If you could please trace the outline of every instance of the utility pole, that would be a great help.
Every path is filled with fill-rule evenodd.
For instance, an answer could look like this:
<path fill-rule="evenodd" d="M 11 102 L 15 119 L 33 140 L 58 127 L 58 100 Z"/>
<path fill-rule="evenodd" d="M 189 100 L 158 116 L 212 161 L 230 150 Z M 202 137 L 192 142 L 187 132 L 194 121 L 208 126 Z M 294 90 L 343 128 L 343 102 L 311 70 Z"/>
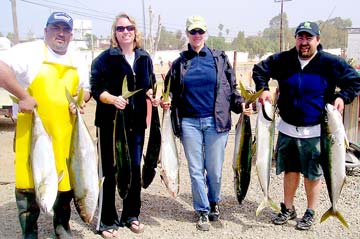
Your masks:
<path fill-rule="evenodd" d="M 18 24 L 17 20 L 16 5 L 16 0 L 9 0 L 11 1 L 12 9 L 13 24 L 14 36 L 14 40 L 13 38 L 14 44 L 18 44 L 19 42 L 19 37 Z"/>
<path fill-rule="evenodd" d="M 286 1 L 292 1 L 290 0 L 274 0 L 274 2 L 281 2 L 281 11 L 280 18 L 281 16 L 280 23 L 280 31 L 279 35 L 280 41 L 279 46 L 280 44 L 279 48 L 281 52 L 284 48 L 283 37 L 283 2 Z"/>
<path fill-rule="evenodd" d="M 143 16 L 143 27 L 144 25 L 143 32 L 143 49 L 146 50 L 146 30 L 145 15 L 145 7 L 144 0 L 142 0 Z"/>
<path fill-rule="evenodd" d="M 152 56 L 153 52 L 153 49 L 154 51 L 153 46 L 154 46 L 153 43 L 153 35 L 152 31 L 153 19 L 153 15 L 151 6 L 149 6 L 149 51 Z"/>

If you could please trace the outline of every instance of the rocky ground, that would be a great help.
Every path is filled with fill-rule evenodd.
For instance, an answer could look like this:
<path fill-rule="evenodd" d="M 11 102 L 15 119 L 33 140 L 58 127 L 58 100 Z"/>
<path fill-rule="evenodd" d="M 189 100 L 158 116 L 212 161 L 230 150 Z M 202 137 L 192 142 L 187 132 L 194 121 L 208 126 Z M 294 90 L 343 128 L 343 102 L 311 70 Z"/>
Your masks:
<path fill-rule="evenodd" d="M 142 210 L 140 218 L 145 225 L 145 231 L 141 234 L 135 234 L 124 228 L 120 229 L 117 238 L 167 238 L 171 239 L 204 238 L 208 239 L 229 238 L 290 238 L 294 239 L 315 238 L 339 238 L 356 239 L 360 238 L 360 171 L 356 170 L 349 175 L 337 205 L 350 226 L 347 230 L 333 217 L 320 224 L 320 216 L 331 206 L 324 182 L 321 193 L 320 204 L 317 212 L 315 226 L 310 231 L 298 231 L 294 229 L 295 220 L 284 226 L 274 226 L 269 219 L 276 214 L 272 209 L 264 209 L 258 217 L 254 216 L 256 209 L 263 198 L 263 194 L 260 188 L 254 165 L 252 169 L 252 176 L 249 190 L 244 202 L 240 206 L 235 197 L 233 183 L 232 160 L 234 137 L 233 131 L 231 131 L 228 143 L 226 157 L 223 170 L 221 212 L 221 222 L 213 223 L 209 232 L 201 232 L 195 229 L 196 218 L 192 206 L 190 184 L 186 161 L 183 152 L 180 152 L 181 162 L 180 176 L 181 182 L 180 195 L 174 199 L 168 194 L 158 174 L 148 189 L 142 191 Z M 0 158 L 0 239 L 21 238 L 21 232 L 17 217 L 17 212 L 14 193 L 14 167 L 13 162 L 14 154 L 12 148 L 14 125 L 10 119 L 0 116 L 0 143 L 1 147 Z M 75 238 L 93 239 L 102 238 L 95 231 L 96 217 L 91 225 L 84 225 L 74 208 L 71 218 L 71 227 Z M 282 201 L 282 176 L 275 176 L 274 167 L 271 174 L 270 191 L 271 198 L 277 203 Z M 53 233 L 51 219 L 41 214 L 39 220 L 39 238 L 53 238 Z M 299 220 L 306 208 L 306 200 L 302 183 L 296 195 L 295 203 Z M 88 124 L 91 131 L 94 132 L 93 119 L 95 102 L 91 101 L 88 105 L 84 117 Z M 118 196 L 117 205 L 120 215 L 122 207 L 121 201 Z M 179 142 L 178 147 L 182 148 Z"/>

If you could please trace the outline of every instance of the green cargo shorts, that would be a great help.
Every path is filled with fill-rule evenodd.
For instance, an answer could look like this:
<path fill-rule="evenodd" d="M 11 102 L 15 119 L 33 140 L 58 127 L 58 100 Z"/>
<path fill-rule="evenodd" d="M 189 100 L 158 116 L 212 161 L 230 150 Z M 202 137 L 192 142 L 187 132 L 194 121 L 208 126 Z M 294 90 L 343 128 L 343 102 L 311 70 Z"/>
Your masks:
<path fill-rule="evenodd" d="M 304 177 L 312 181 L 319 179 L 323 175 L 322 169 L 320 163 L 321 158 L 321 154 L 320 137 L 308 138 L 295 138 L 284 134 L 279 132 L 276 149 L 275 155 L 276 161 L 276 175 L 280 174 L 285 171 L 286 172 L 298 172 L 303 173 Z"/>

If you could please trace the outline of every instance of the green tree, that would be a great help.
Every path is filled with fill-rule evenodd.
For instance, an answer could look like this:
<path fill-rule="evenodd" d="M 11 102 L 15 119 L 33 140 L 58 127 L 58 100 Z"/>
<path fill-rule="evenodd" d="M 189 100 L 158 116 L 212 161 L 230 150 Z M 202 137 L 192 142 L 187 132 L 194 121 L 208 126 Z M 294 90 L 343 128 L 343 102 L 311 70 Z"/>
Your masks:
<path fill-rule="evenodd" d="M 223 31 L 222 33 L 224 26 L 223 24 L 219 24 L 218 28 L 219 30 L 218 36 L 221 37 L 223 36 Z"/>
<path fill-rule="evenodd" d="M 225 50 L 229 50 L 229 44 L 226 43 L 224 37 L 214 36 L 209 36 L 206 44 L 211 48 L 214 49 Z"/>
<path fill-rule="evenodd" d="M 227 28 L 225 31 L 226 32 L 226 36 L 228 36 L 230 32 L 230 29 Z"/>
<path fill-rule="evenodd" d="M 231 44 L 231 49 L 233 50 L 242 51 L 246 51 L 246 42 L 245 33 L 243 31 L 239 31 L 237 35 L 233 40 Z"/>
<path fill-rule="evenodd" d="M 249 54 L 249 58 L 253 58 L 256 56 L 261 57 L 265 55 L 266 53 L 270 52 L 274 52 L 272 48 L 268 46 L 272 45 L 271 44 L 271 41 L 260 36 L 250 36 L 246 38 L 246 48 Z"/>
<path fill-rule="evenodd" d="M 11 42 L 13 44 L 14 44 L 15 34 L 11 32 L 8 32 L 7 37 Z"/>
<path fill-rule="evenodd" d="M 346 47 L 347 39 L 347 32 L 346 28 L 352 27 L 352 23 L 350 19 L 343 19 L 339 17 L 335 17 L 324 22 L 322 21 L 318 21 L 319 27 L 320 25 L 321 38 L 321 42 L 324 48 L 340 48 L 344 49 Z"/>
<path fill-rule="evenodd" d="M 283 46 L 285 46 L 284 50 L 288 48 L 287 46 L 290 46 L 289 42 L 293 43 L 294 42 L 293 38 L 294 38 L 290 30 L 289 30 L 287 14 L 284 11 L 282 19 L 282 25 L 281 22 L 281 14 L 278 15 L 272 18 L 269 23 L 269 28 L 265 28 L 263 31 L 263 34 L 262 34 L 265 39 L 275 43 L 275 44 L 271 44 L 271 48 L 275 49 L 274 50 L 274 51 L 278 51 L 279 50 L 280 42 L 280 29 L 282 26 L 283 34 L 282 32 L 283 40 Z M 278 46 L 274 48 L 274 45 Z"/>
<path fill-rule="evenodd" d="M 158 50 L 179 50 L 183 49 L 186 43 L 186 39 L 183 34 L 182 31 L 179 30 L 175 32 L 167 31 L 165 27 L 162 27 L 161 30 L 160 34 L 161 34 L 159 43 L 158 48 Z"/>

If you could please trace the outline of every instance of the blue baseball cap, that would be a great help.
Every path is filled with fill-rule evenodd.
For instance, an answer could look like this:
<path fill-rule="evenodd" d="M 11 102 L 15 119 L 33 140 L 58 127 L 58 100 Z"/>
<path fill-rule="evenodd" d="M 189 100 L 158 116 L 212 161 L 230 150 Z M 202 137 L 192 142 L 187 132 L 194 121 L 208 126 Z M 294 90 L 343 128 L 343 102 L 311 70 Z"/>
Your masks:
<path fill-rule="evenodd" d="M 64 12 L 53 12 L 49 17 L 47 21 L 47 22 L 46 26 L 50 24 L 52 24 L 60 22 L 67 24 L 71 29 L 72 31 L 73 27 L 73 18 L 72 20 L 71 16 Z"/>

